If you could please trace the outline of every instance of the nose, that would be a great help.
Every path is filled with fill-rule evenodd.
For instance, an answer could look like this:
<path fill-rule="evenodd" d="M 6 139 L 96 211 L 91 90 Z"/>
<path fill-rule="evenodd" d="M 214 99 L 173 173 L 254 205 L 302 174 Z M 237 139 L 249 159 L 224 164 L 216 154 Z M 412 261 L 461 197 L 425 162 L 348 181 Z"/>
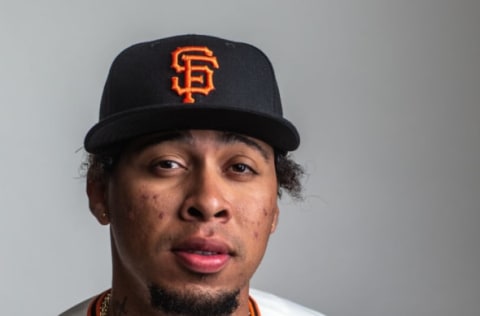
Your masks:
<path fill-rule="evenodd" d="M 210 221 L 217 221 L 223 223 L 228 222 L 231 217 L 231 207 L 228 196 L 228 189 L 223 180 L 221 175 L 216 172 L 208 172 L 204 170 L 192 177 L 188 186 L 187 194 L 180 212 L 180 217 L 186 221 L 201 221 L 205 222 Z"/>

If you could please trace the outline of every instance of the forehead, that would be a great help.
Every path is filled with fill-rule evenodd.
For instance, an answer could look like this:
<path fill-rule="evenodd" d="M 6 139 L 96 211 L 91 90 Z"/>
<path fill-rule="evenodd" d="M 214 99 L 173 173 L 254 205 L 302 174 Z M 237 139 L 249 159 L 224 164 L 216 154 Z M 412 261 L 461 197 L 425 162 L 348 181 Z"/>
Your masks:
<path fill-rule="evenodd" d="M 206 130 L 182 130 L 178 131 L 170 131 L 146 135 L 131 141 L 125 150 L 131 153 L 140 152 L 150 147 L 166 142 L 183 144 L 195 146 L 201 146 L 208 143 L 213 144 L 217 147 L 222 148 L 230 146 L 241 145 L 246 146 L 251 149 L 257 151 L 268 160 L 273 154 L 273 148 L 268 144 L 258 139 L 242 134 L 224 131 Z"/>

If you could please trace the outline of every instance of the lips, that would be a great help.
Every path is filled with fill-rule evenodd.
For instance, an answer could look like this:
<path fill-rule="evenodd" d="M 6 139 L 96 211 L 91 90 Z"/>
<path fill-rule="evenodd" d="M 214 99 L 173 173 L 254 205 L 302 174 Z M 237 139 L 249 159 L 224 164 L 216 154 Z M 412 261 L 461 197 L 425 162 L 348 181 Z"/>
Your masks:
<path fill-rule="evenodd" d="M 172 250 L 178 262 L 187 269 L 193 272 L 205 274 L 212 274 L 221 271 L 227 264 L 233 254 L 227 244 L 221 241 L 211 239 L 197 238 L 190 238 L 175 246 Z"/>

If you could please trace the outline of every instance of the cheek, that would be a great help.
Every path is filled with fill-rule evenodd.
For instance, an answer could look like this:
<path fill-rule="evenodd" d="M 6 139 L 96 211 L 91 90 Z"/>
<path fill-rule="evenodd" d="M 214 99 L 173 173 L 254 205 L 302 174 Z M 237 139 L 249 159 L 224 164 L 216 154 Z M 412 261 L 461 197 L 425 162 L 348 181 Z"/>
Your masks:
<path fill-rule="evenodd" d="M 148 243 L 148 239 L 154 239 L 166 226 L 169 218 L 173 216 L 175 208 L 175 201 L 174 197 L 166 195 L 161 195 L 154 190 L 149 190 L 144 187 L 132 188 L 127 187 L 120 191 L 113 191 L 110 196 L 111 218 L 111 223 L 112 229 L 116 232 L 116 236 L 130 243 L 139 242 Z"/>
<path fill-rule="evenodd" d="M 118 189 L 113 189 L 109 191 L 109 206 L 114 213 L 120 217 L 124 217 L 131 221 L 137 221 L 146 217 L 151 218 L 153 214 L 154 216 L 160 219 L 164 218 L 166 210 L 171 208 L 169 204 L 173 204 L 174 198 L 166 194 L 160 195 L 155 188 L 149 189 L 146 185 L 144 186 L 132 187 L 124 186 Z"/>
<path fill-rule="evenodd" d="M 148 218 L 150 223 L 153 218 L 153 222 L 157 222 L 154 220 L 162 221 L 165 217 L 166 213 L 166 209 L 169 209 L 168 201 L 171 201 L 171 199 L 160 199 L 158 194 L 154 192 L 150 192 L 147 190 L 143 189 L 129 197 L 125 197 L 125 205 L 127 206 L 125 210 L 126 217 L 131 221 L 137 221 Z"/>
<path fill-rule="evenodd" d="M 145 264 L 149 262 L 155 262 L 159 253 L 162 249 L 165 238 L 169 237 L 171 223 L 176 213 L 175 196 L 159 192 L 153 188 L 150 191 L 143 186 L 129 187 L 124 187 L 120 190 L 114 191 L 110 197 L 111 215 L 111 228 L 112 240 L 114 244 L 114 250 L 117 254 L 120 261 L 124 265 L 136 270 L 150 269 L 145 267 Z"/>
<path fill-rule="evenodd" d="M 273 222 L 275 217 L 277 206 L 276 198 L 274 199 L 268 198 L 270 199 L 259 199 L 252 202 L 247 205 L 243 205 L 239 208 L 240 220 L 244 223 L 245 229 L 250 232 L 246 235 L 251 237 L 255 242 L 267 241 L 270 234 Z"/>

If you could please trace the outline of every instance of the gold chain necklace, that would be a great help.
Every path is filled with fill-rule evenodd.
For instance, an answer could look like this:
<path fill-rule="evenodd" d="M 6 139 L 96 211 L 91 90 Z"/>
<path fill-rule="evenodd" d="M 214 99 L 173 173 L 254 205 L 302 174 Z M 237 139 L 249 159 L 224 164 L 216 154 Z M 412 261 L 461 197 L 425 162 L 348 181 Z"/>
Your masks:
<path fill-rule="evenodd" d="M 101 304 L 100 311 L 100 315 L 98 316 L 107 316 L 110 304 L 111 296 L 111 292 L 108 292 L 103 299 Z M 251 316 L 251 311 L 252 307 L 249 303 L 249 314 L 247 315 Z"/>
<path fill-rule="evenodd" d="M 108 292 L 105 296 L 101 304 L 100 312 L 100 316 L 106 316 L 108 315 L 108 311 L 110 303 L 111 296 L 111 292 Z"/>

